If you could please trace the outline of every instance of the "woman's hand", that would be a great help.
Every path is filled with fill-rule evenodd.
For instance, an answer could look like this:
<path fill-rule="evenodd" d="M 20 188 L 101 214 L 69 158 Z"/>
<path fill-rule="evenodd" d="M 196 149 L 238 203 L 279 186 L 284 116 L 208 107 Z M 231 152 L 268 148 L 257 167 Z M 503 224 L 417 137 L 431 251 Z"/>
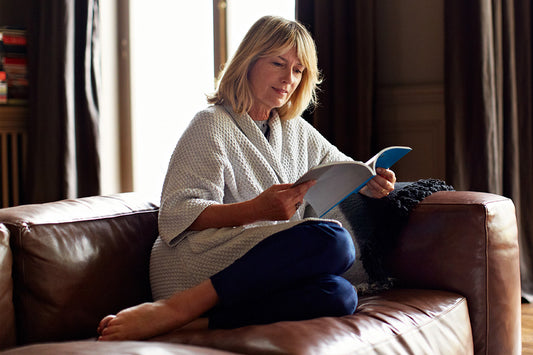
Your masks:
<path fill-rule="evenodd" d="M 294 215 L 303 201 L 304 194 L 317 182 L 313 180 L 295 186 L 292 184 L 278 184 L 272 186 L 253 199 L 243 202 L 228 204 L 214 204 L 207 207 L 203 211 L 191 225 L 189 230 L 200 230 L 211 228 L 233 227 L 266 220 L 288 220 Z"/>
<path fill-rule="evenodd" d="M 396 181 L 395 173 L 391 169 L 377 168 L 377 175 L 367 183 L 367 184 L 360 192 L 364 195 L 368 197 L 375 198 L 381 198 L 386 196 L 394 190 L 394 185 Z"/>
<path fill-rule="evenodd" d="M 270 187 L 255 198 L 251 200 L 258 217 L 262 220 L 288 220 L 294 215 L 303 202 L 303 198 L 307 192 L 316 182 L 315 179 L 295 186 L 292 184 L 278 184 Z"/>

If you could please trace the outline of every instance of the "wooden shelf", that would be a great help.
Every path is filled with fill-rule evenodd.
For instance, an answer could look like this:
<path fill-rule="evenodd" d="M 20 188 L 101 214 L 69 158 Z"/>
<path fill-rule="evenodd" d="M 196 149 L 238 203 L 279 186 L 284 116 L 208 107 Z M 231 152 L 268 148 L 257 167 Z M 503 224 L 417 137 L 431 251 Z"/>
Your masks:
<path fill-rule="evenodd" d="M 17 131 L 21 130 L 25 130 L 27 126 L 27 122 L 29 114 L 29 109 L 27 106 L 9 105 L 0 105 L 0 130 L 13 130 Z"/>

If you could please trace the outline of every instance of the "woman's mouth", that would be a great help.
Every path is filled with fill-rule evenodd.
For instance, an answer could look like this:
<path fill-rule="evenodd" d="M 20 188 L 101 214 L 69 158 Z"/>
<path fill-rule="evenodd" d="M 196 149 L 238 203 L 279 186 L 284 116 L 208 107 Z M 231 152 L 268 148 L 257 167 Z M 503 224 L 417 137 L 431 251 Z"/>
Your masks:
<path fill-rule="evenodd" d="M 273 88 L 277 93 L 281 95 L 285 95 L 288 94 L 288 91 L 286 90 L 273 87 Z"/>

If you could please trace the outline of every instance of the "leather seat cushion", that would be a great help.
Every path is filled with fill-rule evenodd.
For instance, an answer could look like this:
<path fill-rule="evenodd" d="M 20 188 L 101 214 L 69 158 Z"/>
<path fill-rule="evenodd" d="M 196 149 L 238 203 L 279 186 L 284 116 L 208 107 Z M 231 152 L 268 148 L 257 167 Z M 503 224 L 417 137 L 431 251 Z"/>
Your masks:
<path fill-rule="evenodd" d="M 238 353 L 261 354 L 278 354 L 282 353 L 299 354 L 377 354 L 401 353 L 424 354 L 455 354 L 466 355 L 473 352 L 473 344 L 467 303 L 465 298 L 457 294 L 443 291 L 403 289 L 393 289 L 374 296 L 361 298 L 357 311 L 353 315 L 336 318 L 327 317 L 297 322 L 282 322 L 266 325 L 251 326 L 230 330 L 190 330 L 176 331 L 152 339 L 158 341 L 182 343 L 210 347 Z"/>
<path fill-rule="evenodd" d="M 232 354 L 227 352 L 211 349 L 185 345 L 162 343 L 153 343 L 137 341 L 107 342 L 97 342 L 93 340 L 86 340 L 82 341 L 77 341 L 57 343 L 49 343 L 30 345 L 9 350 L 1 353 L 4 355 L 32 355 L 36 354 L 43 355 L 72 354 L 88 355 L 101 354 L 126 355 L 167 354 L 165 355 L 219 355 Z"/>

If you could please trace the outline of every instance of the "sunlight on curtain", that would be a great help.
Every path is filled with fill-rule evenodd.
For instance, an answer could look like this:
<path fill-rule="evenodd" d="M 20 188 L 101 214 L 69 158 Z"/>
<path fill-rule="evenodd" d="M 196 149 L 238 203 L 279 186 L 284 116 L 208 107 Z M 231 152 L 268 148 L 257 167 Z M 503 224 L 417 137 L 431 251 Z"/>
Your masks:
<path fill-rule="evenodd" d="M 119 144 L 117 143 L 119 135 L 118 118 L 119 113 L 118 106 L 118 85 L 117 64 L 118 60 L 117 55 L 117 7 L 116 2 L 106 1 L 102 1 L 100 5 L 101 33 L 107 34 L 101 38 L 102 50 L 102 87 L 100 107 L 100 131 L 101 189 L 103 195 L 116 193 L 121 191 L 120 178 Z"/>
<path fill-rule="evenodd" d="M 205 94 L 212 92 L 214 88 L 213 57 L 213 27 L 212 0 L 179 1 L 157 0 L 130 0 L 131 71 L 132 89 L 133 154 L 134 190 L 152 196 L 158 201 L 170 157 L 177 141 L 195 113 L 206 106 Z"/>

